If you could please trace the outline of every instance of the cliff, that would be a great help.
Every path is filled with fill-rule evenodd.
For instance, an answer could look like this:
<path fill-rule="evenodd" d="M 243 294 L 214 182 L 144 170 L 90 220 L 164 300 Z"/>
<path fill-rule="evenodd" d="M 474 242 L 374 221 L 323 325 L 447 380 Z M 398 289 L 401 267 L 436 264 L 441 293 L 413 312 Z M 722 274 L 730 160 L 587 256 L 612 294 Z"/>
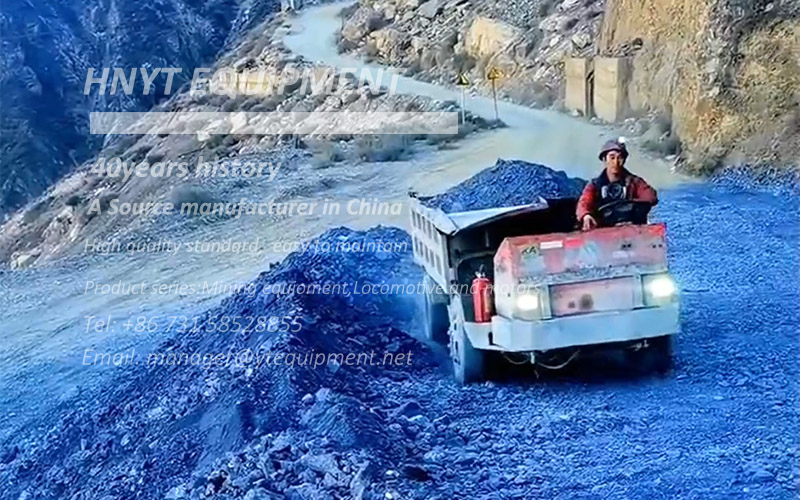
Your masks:
<path fill-rule="evenodd" d="M 765 164 L 777 166 L 799 165 L 800 137 L 800 5 L 794 0 L 773 1 L 759 0 L 669 0 L 608 0 L 599 47 L 600 52 L 609 55 L 624 53 L 631 44 L 642 47 L 633 53 L 629 100 L 633 110 L 654 109 L 671 117 L 674 132 L 681 138 L 689 169 L 703 173 L 722 164 Z"/>

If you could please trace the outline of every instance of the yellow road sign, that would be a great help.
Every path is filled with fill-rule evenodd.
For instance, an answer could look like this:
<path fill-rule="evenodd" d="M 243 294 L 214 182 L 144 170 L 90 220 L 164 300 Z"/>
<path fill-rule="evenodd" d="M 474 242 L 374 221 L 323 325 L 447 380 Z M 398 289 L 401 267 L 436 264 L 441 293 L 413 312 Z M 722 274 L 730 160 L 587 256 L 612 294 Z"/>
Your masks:
<path fill-rule="evenodd" d="M 469 86 L 470 82 L 466 75 L 463 73 L 459 73 L 459 74 L 456 80 L 456 85 L 461 86 Z"/>
<path fill-rule="evenodd" d="M 493 81 L 502 78 L 502 74 L 496 67 L 492 67 L 487 74 L 487 78 Z"/>

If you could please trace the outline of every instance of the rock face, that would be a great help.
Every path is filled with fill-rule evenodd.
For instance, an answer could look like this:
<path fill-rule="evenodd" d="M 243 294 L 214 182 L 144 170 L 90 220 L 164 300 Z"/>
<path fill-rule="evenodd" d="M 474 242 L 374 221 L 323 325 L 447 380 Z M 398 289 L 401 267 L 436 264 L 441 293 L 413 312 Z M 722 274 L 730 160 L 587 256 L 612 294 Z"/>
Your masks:
<path fill-rule="evenodd" d="M 0 16 L 0 28 L 3 33 L 3 50 L 0 59 L 0 103 L 2 107 L 0 146 L 0 216 L 40 193 L 62 175 L 102 145 L 102 137 L 88 135 L 88 111 L 122 111 L 147 109 L 164 98 L 165 80 L 160 74 L 154 83 L 155 91 L 143 96 L 141 82 L 132 94 L 101 95 L 95 84 L 87 96 L 83 94 L 88 69 L 93 68 L 99 74 L 102 67 L 130 69 L 144 66 L 151 68 L 180 67 L 183 71 L 175 76 L 172 92 L 191 77 L 194 69 L 210 59 L 223 47 L 227 39 L 251 27 L 277 8 L 277 0 L 267 0 L 255 3 L 236 0 L 197 2 L 186 0 L 165 0 L 155 5 L 139 2 L 103 2 L 99 0 L 72 0 L 54 3 L 39 0 L 25 2 L 4 2 Z"/>
<path fill-rule="evenodd" d="M 494 55 L 505 50 L 513 43 L 522 36 L 519 29 L 509 24 L 482 16 L 478 16 L 473 20 L 466 33 L 464 42 L 465 48 L 468 54 L 477 58 Z"/>
<path fill-rule="evenodd" d="M 480 91 L 490 92 L 491 86 L 485 76 L 490 67 L 499 68 L 505 77 L 497 82 L 500 96 L 525 104 L 537 106 L 548 106 L 558 99 L 563 76 L 560 68 L 565 56 L 584 56 L 592 53 L 602 20 L 603 0 L 577 2 L 569 0 L 560 4 L 535 0 L 514 0 L 502 2 L 452 0 L 447 2 L 436 0 L 424 2 L 393 0 L 378 3 L 371 0 L 363 0 L 350 19 L 354 24 L 364 26 L 367 17 L 378 17 L 390 24 L 383 29 L 393 29 L 393 38 L 404 44 L 393 49 L 384 45 L 392 41 L 383 37 L 384 46 L 376 52 L 371 36 L 354 37 L 361 30 L 344 28 L 343 36 L 349 43 L 348 49 L 362 50 L 390 65 L 412 68 L 419 78 L 440 82 L 452 82 L 458 73 L 464 72 Z M 396 34 L 405 33 L 411 37 L 411 44 L 405 47 L 405 37 Z"/>
<path fill-rule="evenodd" d="M 798 113 L 800 78 L 800 4 L 793 0 L 766 1 L 720 0 L 691 1 L 687 0 L 656 1 L 609 0 L 599 49 L 606 54 L 626 54 L 636 41 L 642 48 L 633 52 L 632 80 L 629 95 L 633 109 L 657 109 L 669 115 L 695 168 L 713 167 L 719 162 L 771 163 L 782 165 L 799 164 L 800 139 Z"/>

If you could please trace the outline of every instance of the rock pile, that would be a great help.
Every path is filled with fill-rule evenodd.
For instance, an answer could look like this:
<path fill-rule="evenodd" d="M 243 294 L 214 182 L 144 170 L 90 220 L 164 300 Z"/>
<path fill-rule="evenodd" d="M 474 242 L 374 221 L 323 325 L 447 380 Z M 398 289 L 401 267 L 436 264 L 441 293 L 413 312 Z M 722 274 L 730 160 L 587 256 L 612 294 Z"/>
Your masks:
<path fill-rule="evenodd" d="M 316 239 L 309 248 L 370 247 L 370 243 L 397 241 L 400 249 L 361 252 L 311 251 L 296 253 L 202 316 L 195 327 L 153 349 L 165 353 L 253 353 L 250 363 L 235 362 L 224 366 L 165 363 L 124 369 L 115 384 L 86 401 L 73 401 L 69 412 L 53 417 L 53 430 L 36 443 L 19 438 L 14 444 L 0 443 L 0 454 L 6 464 L 0 467 L 0 480 L 26 488 L 33 496 L 83 499 L 122 495 L 134 488 L 147 498 L 203 498 L 213 495 L 223 498 L 362 498 L 376 481 L 375 472 L 386 463 L 402 462 L 408 452 L 402 429 L 391 430 L 392 412 L 398 405 L 385 386 L 412 378 L 434 366 L 430 352 L 408 334 L 415 317 L 414 296 L 367 293 L 276 293 L 273 284 L 309 285 L 327 283 L 416 284 L 421 278 L 411 259 L 409 236 L 397 228 L 376 227 L 362 233 L 338 227 Z M 222 334 L 215 328 L 228 318 L 250 316 L 295 317 L 303 328 L 273 332 L 242 328 Z M 299 361 L 304 356 L 339 354 L 375 354 L 357 365 L 335 360 L 316 365 Z M 298 356 L 296 364 L 255 364 L 252 360 L 266 353 Z M 386 363 L 387 353 L 397 360 L 402 353 L 404 362 Z"/>
<path fill-rule="evenodd" d="M 797 273 L 797 225 L 787 214 L 796 213 L 798 198 L 689 183 L 663 193 L 662 215 L 670 225 L 671 268 L 682 287 L 686 308 L 677 348 L 677 373 L 662 379 L 608 380 L 602 370 L 592 370 L 582 379 L 557 374 L 550 382 L 532 379 L 519 384 L 494 382 L 462 388 L 434 368 L 434 353 L 408 335 L 417 310 L 406 295 L 266 293 L 264 284 L 337 282 L 412 283 L 421 279 L 408 250 L 352 253 L 317 251 L 294 254 L 254 279 L 258 293 L 238 292 L 200 317 L 196 327 L 157 346 L 160 352 L 290 352 L 340 353 L 369 351 L 414 354 L 410 367 L 368 365 L 212 366 L 207 368 L 161 365 L 120 370 L 115 383 L 66 397 L 42 429 L 28 429 L 0 442 L 0 477 L 4 498 L 67 498 L 74 500 L 121 498 L 296 500 L 423 498 L 452 499 L 469 490 L 474 498 L 553 498 L 570 489 L 585 497 L 631 491 L 634 498 L 686 493 L 694 498 L 713 489 L 728 497 L 749 490 L 764 498 L 784 498 L 797 490 L 797 367 L 792 356 L 775 356 L 775 351 L 797 353 L 797 281 L 781 278 Z M 469 209 L 527 197 L 576 193 L 581 181 L 538 165 L 500 160 L 497 165 L 431 201 L 446 209 L 458 203 Z M 244 328 L 222 333 L 211 328 L 232 315 L 292 316 L 301 320 L 300 331 L 267 333 Z M 409 244 L 409 236 L 395 228 L 377 227 L 361 233 L 340 227 L 316 238 L 310 248 L 393 240 Z M 747 352 L 741 350 L 742 332 L 752 332 Z M 710 409 L 700 415 L 687 397 Z M 742 255 L 753 256 L 754 265 L 741 266 Z M 576 466 L 564 468 L 565 456 Z"/>
<path fill-rule="evenodd" d="M 439 195 L 420 198 L 426 206 L 440 209 L 447 213 L 519 205 L 530 203 L 538 197 L 550 199 L 578 197 L 586 183 L 583 179 L 569 177 L 562 171 L 555 171 L 546 166 L 517 160 L 498 159 L 494 167 L 481 172 L 471 178 Z"/>

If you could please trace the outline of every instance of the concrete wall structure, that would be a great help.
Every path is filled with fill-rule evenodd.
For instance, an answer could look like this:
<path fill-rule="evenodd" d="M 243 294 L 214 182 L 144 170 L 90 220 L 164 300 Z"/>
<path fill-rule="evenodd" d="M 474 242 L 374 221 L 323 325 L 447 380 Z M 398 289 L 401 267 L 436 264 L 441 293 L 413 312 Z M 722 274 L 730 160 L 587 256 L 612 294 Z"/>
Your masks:
<path fill-rule="evenodd" d="M 591 59 L 583 58 L 567 58 L 565 61 L 565 78 L 566 82 L 565 97 L 565 106 L 568 111 L 577 111 L 584 116 L 592 116 L 593 112 L 592 99 L 593 101 L 592 68 L 592 63 Z"/>
<path fill-rule="evenodd" d="M 624 118 L 629 109 L 627 90 L 630 78 L 629 62 L 626 58 L 599 57 L 594 59 L 594 84 L 593 103 L 596 116 L 608 122 L 615 122 Z"/>

